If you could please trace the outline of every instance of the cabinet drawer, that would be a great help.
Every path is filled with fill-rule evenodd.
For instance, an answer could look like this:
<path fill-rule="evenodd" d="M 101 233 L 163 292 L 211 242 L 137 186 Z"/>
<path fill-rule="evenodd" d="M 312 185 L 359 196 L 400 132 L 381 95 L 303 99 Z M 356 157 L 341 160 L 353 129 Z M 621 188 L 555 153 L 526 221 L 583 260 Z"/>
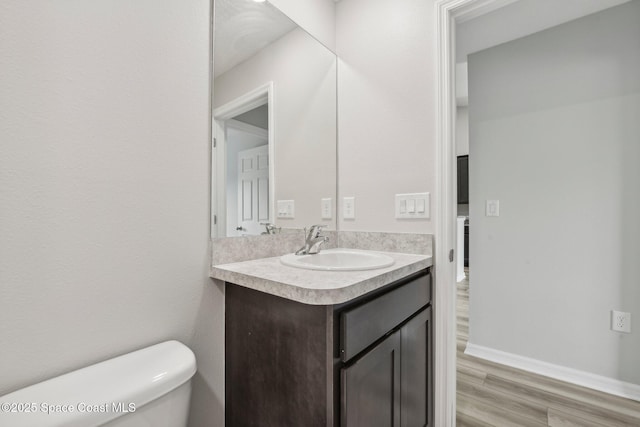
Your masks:
<path fill-rule="evenodd" d="M 348 310 L 342 313 L 340 319 L 340 351 L 342 361 L 347 361 L 365 349 L 397 326 L 410 316 L 429 303 L 431 296 L 431 275 L 427 274 L 416 279 L 357 307 Z"/>

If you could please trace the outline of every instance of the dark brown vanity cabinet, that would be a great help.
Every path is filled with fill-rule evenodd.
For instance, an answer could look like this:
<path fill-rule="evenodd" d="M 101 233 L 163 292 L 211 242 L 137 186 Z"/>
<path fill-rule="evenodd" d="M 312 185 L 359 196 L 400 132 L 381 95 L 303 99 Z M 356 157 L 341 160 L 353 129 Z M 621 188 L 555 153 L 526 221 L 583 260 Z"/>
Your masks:
<path fill-rule="evenodd" d="M 343 312 L 341 316 L 341 350 L 343 359 L 347 362 L 341 369 L 341 418 L 343 426 L 381 427 L 386 426 L 408 427 L 413 426 L 428 427 L 431 410 L 430 392 L 431 366 L 431 307 L 423 304 L 430 299 L 429 276 L 424 276 L 359 307 Z M 349 345 L 355 345 L 366 350 L 352 359 Z M 366 344 L 376 343 L 372 339 L 382 337 L 372 348 Z"/>
<path fill-rule="evenodd" d="M 308 305 L 230 284 L 226 287 L 226 425 L 236 427 L 252 426 L 271 427 L 297 426 L 348 427 L 432 427 L 432 406 L 431 275 L 425 270 L 344 304 L 328 306 Z"/>

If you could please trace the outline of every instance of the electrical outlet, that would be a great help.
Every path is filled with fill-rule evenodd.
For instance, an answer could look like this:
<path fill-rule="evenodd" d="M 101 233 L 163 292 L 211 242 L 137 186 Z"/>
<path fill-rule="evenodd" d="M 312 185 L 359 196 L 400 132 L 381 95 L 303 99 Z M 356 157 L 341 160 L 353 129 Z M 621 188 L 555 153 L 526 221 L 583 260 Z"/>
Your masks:
<path fill-rule="evenodd" d="M 611 329 L 618 332 L 631 333 L 631 314 L 627 312 L 624 312 L 612 310 L 611 313 Z"/>

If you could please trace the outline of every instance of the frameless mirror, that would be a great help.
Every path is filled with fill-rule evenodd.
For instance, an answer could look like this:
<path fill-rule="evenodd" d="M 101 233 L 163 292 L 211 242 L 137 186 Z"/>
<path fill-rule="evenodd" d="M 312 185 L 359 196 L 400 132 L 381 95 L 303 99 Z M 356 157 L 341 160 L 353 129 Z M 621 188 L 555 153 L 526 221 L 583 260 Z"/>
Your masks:
<path fill-rule="evenodd" d="M 214 28 L 213 125 L 214 139 L 212 174 L 212 237 L 226 237 L 263 234 L 281 229 L 300 228 L 313 224 L 324 224 L 335 230 L 336 220 L 336 55 L 302 29 L 270 3 L 250 0 L 216 0 Z"/>

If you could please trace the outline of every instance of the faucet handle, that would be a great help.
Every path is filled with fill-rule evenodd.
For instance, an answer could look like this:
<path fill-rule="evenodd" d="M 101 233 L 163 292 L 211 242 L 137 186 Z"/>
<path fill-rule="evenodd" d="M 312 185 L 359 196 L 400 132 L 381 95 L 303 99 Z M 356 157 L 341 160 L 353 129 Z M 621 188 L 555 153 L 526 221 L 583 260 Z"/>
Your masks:
<path fill-rule="evenodd" d="M 268 222 L 264 222 L 259 224 L 265 226 L 266 230 L 266 231 L 261 234 L 274 234 L 280 230 L 280 228 L 276 227 L 276 225 L 272 223 Z"/>
<path fill-rule="evenodd" d="M 310 226 L 307 236 L 310 238 L 314 238 L 319 236 L 322 231 L 322 229 L 326 227 L 326 225 L 322 224 L 318 224 Z M 305 231 L 306 233 L 306 229 L 305 227 Z"/>

